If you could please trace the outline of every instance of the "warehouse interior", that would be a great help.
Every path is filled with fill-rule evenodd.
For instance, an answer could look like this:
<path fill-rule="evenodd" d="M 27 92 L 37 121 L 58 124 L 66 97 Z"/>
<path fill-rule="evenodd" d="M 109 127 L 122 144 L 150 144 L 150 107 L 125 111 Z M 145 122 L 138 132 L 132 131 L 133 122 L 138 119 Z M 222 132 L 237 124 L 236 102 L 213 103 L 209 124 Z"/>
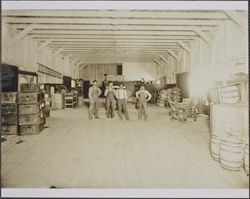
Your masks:
<path fill-rule="evenodd" d="M 244 10 L 185 10 L 93 9 L 82 10 L 36 9 L 2 10 L 2 13 L 1 113 L 1 152 L 2 188 L 171 188 L 232 188 L 249 189 L 248 73 L 248 12 Z M 106 118 L 105 99 L 104 92 L 109 82 L 113 82 L 114 87 L 119 87 L 122 82 L 128 94 L 127 101 L 129 121 L 119 119 L 116 108 L 114 118 Z M 102 92 L 99 98 L 99 119 L 89 120 L 89 89 L 95 79 Z M 136 93 L 143 84 L 152 97 L 148 103 L 148 120 L 139 120 Z"/>

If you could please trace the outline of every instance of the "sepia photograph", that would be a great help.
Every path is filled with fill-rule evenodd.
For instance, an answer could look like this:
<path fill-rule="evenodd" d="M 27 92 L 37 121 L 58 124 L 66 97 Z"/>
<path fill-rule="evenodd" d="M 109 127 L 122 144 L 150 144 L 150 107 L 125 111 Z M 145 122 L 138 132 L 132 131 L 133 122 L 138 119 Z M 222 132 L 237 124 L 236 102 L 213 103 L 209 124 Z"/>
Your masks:
<path fill-rule="evenodd" d="M 249 191 L 249 118 L 248 33 L 248 2 L 208 2 L 189 1 L 181 2 L 132 2 L 44 1 L 2 1 L 1 31 L 1 187 L 5 196 L 16 196 L 19 190 L 28 197 L 28 189 L 35 197 L 41 190 L 50 192 L 62 190 L 72 194 L 76 189 L 78 193 L 98 197 L 105 196 L 112 197 L 114 191 L 116 197 L 135 196 L 167 197 L 169 192 L 174 197 L 172 190 L 187 190 L 215 190 L 217 196 L 223 196 L 223 190 L 228 190 L 231 197 L 248 197 Z M 198 197 L 207 197 L 212 195 L 203 194 Z M 190 192 L 185 192 L 182 196 L 187 197 Z"/>

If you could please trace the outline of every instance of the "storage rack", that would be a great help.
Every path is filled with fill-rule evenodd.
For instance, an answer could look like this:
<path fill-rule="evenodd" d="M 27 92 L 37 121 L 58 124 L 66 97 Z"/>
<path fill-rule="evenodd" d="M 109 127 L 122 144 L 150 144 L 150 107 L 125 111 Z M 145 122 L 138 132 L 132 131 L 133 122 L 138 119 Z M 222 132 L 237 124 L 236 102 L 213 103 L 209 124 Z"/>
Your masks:
<path fill-rule="evenodd" d="M 77 96 L 75 92 L 69 92 L 71 93 L 66 93 L 65 98 L 65 108 L 75 108 L 77 103 Z"/>

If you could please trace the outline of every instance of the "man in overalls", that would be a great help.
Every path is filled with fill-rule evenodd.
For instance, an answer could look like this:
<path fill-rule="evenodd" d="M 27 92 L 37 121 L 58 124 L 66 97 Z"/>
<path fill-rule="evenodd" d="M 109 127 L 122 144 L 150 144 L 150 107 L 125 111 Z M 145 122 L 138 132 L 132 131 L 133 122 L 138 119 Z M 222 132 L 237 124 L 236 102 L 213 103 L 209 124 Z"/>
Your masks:
<path fill-rule="evenodd" d="M 152 95 L 146 90 L 145 89 L 144 85 L 140 86 L 140 90 L 136 92 L 136 97 L 138 98 L 139 102 L 138 118 L 141 120 L 142 118 L 143 115 L 145 120 L 147 120 L 148 116 L 147 111 L 147 102 L 151 99 Z"/>
<path fill-rule="evenodd" d="M 93 81 L 93 86 L 89 88 L 89 97 L 90 101 L 89 114 L 89 119 L 92 119 L 93 117 L 94 114 L 95 116 L 95 118 L 99 119 L 98 112 L 98 99 L 101 94 L 101 89 L 99 88 L 96 80 Z"/>
<path fill-rule="evenodd" d="M 122 83 L 121 82 L 120 87 L 115 94 L 118 101 L 118 114 L 120 119 L 123 119 L 123 113 L 124 111 L 124 115 L 126 119 L 126 120 L 130 120 L 129 119 L 127 107 L 127 92 L 124 88 L 124 84 Z"/>
<path fill-rule="evenodd" d="M 113 82 L 110 82 L 106 89 L 104 94 L 106 97 L 106 114 L 108 118 L 113 118 L 114 116 L 114 112 L 116 104 L 115 93 L 115 91 L 113 87 Z"/>

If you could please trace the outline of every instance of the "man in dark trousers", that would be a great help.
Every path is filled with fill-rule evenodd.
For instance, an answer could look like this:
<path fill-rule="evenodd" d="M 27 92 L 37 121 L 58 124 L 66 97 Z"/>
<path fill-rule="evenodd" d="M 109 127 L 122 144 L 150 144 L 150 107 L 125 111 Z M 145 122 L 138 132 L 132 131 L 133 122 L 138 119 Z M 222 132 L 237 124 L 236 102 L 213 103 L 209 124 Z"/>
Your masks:
<path fill-rule="evenodd" d="M 118 114 L 120 119 L 123 119 L 123 113 L 124 111 L 124 115 L 127 121 L 128 119 L 129 121 L 129 117 L 127 107 L 127 92 L 124 88 L 124 84 L 122 83 L 121 82 L 120 87 L 116 92 L 115 94 L 118 101 Z"/>
<path fill-rule="evenodd" d="M 93 86 L 89 88 L 89 97 L 90 101 L 89 114 L 89 119 L 92 119 L 93 117 L 94 114 L 95 116 L 95 118 L 99 119 L 98 112 L 98 99 L 101 94 L 101 89 L 99 88 L 96 80 L 93 81 Z"/>
<path fill-rule="evenodd" d="M 114 88 L 113 87 L 113 82 L 110 82 L 106 89 L 104 94 L 106 97 L 106 114 L 108 118 L 112 118 L 114 117 L 114 113 L 116 105 L 115 92 Z"/>

